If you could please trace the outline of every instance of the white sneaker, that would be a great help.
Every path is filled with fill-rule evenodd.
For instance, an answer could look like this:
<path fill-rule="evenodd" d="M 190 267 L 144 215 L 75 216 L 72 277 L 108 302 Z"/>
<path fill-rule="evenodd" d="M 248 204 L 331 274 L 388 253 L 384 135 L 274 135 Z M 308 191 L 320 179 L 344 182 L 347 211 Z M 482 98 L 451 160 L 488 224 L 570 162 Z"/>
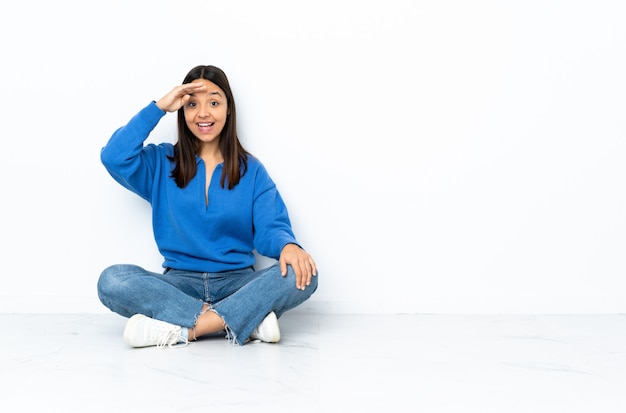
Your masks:
<path fill-rule="evenodd" d="M 172 347 L 181 341 L 183 345 L 188 345 L 188 340 L 180 335 L 182 328 L 166 322 L 150 318 L 142 314 L 136 314 L 129 319 L 126 325 L 123 336 L 126 343 L 133 347 L 141 347 L 156 346 L 161 348 L 166 346 Z"/>
<path fill-rule="evenodd" d="M 264 342 L 273 343 L 277 343 L 280 339 L 280 331 L 277 317 L 274 312 L 270 312 L 264 319 L 255 329 L 252 333 L 250 337 L 251 340 L 260 340 Z"/>

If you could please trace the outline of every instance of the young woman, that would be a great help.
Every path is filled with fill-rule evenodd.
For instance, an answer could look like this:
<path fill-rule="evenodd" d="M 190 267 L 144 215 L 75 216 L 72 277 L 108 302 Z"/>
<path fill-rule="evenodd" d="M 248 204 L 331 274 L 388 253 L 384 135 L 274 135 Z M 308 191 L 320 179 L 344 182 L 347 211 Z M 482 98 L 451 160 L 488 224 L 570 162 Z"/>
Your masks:
<path fill-rule="evenodd" d="M 163 259 L 164 273 L 152 272 L 135 265 L 113 265 L 102 272 L 97 285 L 100 301 L 112 311 L 128 318 L 123 337 L 130 346 L 139 347 L 186 344 L 204 335 L 225 331 L 226 338 L 241 346 L 251 339 L 277 343 L 280 339 L 278 317 L 307 300 L 317 289 L 317 268 L 312 256 L 300 246 L 292 230 L 287 209 L 275 185 L 262 163 L 243 148 L 237 136 L 235 102 L 227 77 L 221 69 L 213 66 L 197 66 L 188 73 L 182 83 L 157 101 L 152 101 L 126 124 L 115 132 L 101 152 L 101 160 L 112 177 L 123 186 L 148 201 L 151 205 L 154 237 Z M 177 143 L 143 144 L 165 113 L 178 111 L 178 138 Z M 254 249 L 260 254 L 277 260 L 276 265 L 256 271 Z"/>

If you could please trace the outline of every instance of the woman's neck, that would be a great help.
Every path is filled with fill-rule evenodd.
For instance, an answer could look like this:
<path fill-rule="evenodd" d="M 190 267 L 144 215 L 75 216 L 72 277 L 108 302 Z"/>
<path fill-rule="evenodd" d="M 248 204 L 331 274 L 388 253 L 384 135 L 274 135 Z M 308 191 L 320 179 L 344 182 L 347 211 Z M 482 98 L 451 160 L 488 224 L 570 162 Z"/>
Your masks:
<path fill-rule="evenodd" d="M 223 157 L 218 145 L 211 143 L 205 143 L 200 146 L 199 152 L 199 157 L 202 158 L 205 163 L 208 164 L 216 165 L 223 162 Z"/>

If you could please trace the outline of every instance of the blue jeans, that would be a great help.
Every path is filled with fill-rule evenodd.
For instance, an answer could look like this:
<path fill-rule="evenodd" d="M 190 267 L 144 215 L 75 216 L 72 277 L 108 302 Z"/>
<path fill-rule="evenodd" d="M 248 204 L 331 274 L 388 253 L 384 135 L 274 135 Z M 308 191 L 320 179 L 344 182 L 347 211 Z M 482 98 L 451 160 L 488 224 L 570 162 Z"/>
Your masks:
<path fill-rule="evenodd" d="M 205 273 L 166 269 L 164 273 L 151 272 L 135 265 L 120 264 L 109 267 L 102 272 L 97 285 L 98 295 L 102 303 L 112 311 L 125 317 L 129 317 L 138 313 L 179 326 L 192 328 L 206 303 L 224 320 L 230 338 L 235 344 L 243 345 L 254 330 L 269 313 L 274 311 L 279 318 L 284 312 L 297 306 L 307 300 L 317 290 L 317 276 L 312 277 L 311 284 L 303 290 L 296 289 L 295 274 L 289 265 L 288 274 L 283 277 L 277 263 L 271 267 L 255 271 L 252 267 L 240 270 L 217 273 Z"/>

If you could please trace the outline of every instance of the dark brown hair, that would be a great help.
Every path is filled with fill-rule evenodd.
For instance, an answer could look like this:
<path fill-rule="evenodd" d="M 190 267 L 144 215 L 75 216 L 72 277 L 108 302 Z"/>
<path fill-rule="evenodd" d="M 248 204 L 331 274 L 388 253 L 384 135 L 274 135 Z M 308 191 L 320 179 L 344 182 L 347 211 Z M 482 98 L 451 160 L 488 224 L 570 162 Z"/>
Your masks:
<path fill-rule="evenodd" d="M 219 145 L 224 161 L 220 183 L 223 189 L 227 183 L 229 189 L 234 188 L 238 183 L 247 170 L 247 162 L 249 153 L 242 146 L 238 138 L 236 127 L 236 117 L 235 102 L 229 82 L 224 72 L 215 66 L 207 65 L 199 65 L 190 70 L 183 80 L 183 84 L 190 83 L 197 79 L 205 79 L 215 84 L 225 92 L 227 103 L 227 119 L 219 139 Z M 174 147 L 174 155 L 171 159 L 176 163 L 170 176 L 176 181 L 178 187 L 184 188 L 197 173 L 196 157 L 200 147 L 200 142 L 189 129 L 185 121 L 184 108 L 178 109 L 178 140 Z"/>

